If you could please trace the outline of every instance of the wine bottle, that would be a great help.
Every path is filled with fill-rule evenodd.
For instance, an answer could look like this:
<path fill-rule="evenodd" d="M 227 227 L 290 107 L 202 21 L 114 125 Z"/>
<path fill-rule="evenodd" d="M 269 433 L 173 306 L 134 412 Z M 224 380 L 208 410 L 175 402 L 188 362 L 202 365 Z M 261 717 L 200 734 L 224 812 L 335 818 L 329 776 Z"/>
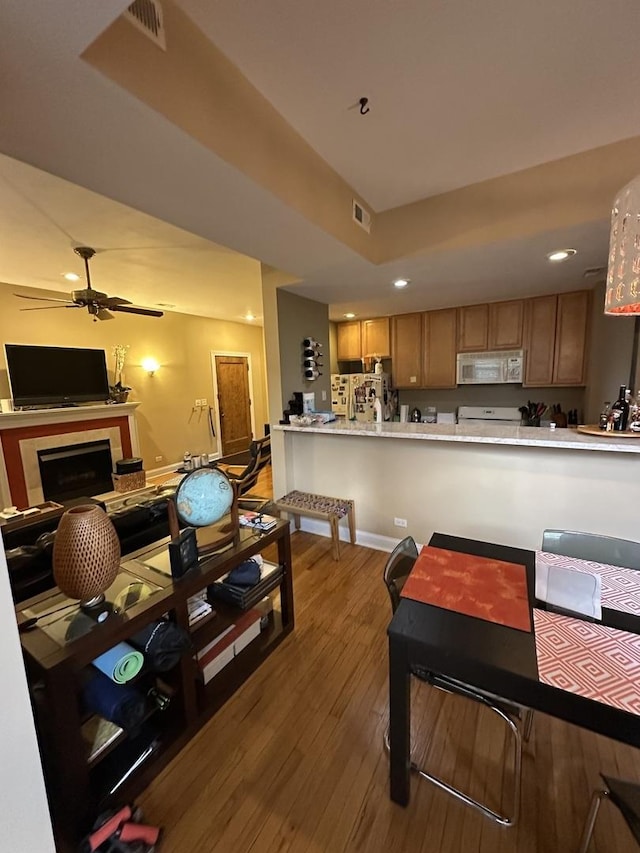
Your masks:
<path fill-rule="evenodd" d="M 608 429 L 611 403 L 610 401 L 605 401 L 604 405 L 599 417 L 599 425 L 601 429 L 606 431 Z"/>
<path fill-rule="evenodd" d="M 305 379 L 310 380 L 314 380 L 318 378 L 322 374 L 318 371 L 314 369 L 306 369 L 304 372 Z"/>
<path fill-rule="evenodd" d="M 614 431 L 624 431 L 627 427 L 629 412 L 629 405 L 626 399 L 626 385 L 621 385 L 618 398 L 613 404 L 611 408 L 611 415 Z"/>

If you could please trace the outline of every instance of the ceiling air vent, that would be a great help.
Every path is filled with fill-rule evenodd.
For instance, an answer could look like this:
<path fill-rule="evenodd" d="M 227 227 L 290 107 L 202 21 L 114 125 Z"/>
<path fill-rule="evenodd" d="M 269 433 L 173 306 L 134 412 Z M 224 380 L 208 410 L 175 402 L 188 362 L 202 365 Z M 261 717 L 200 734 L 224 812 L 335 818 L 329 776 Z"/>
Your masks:
<path fill-rule="evenodd" d="M 146 35 L 158 46 L 166 50 L 165 28 L 164 30 L 162 9 L 158 0 L 134 0 L 125 12 L 124 15 L 132 24 Z"/>
<path fill-rule="evenodd" d="M 363 208 L 354 198 L 353 200 L 353 220 L 368 233 L 370 233 L 371 225 L 371 214 Z"/>
<path fill-rule="evenodd" d="M 599 276 L 605 277 L 607 272 L 607 266 L 599 266 L 585 269 L 583 273 L 583 277 L 586 278 L 601 277 Z"/>

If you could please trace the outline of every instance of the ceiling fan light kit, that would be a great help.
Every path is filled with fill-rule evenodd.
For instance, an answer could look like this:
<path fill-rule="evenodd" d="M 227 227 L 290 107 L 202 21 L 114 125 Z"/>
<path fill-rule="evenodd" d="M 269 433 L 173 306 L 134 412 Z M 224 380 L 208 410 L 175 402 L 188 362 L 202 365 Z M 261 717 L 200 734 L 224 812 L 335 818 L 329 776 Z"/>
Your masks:
<path fill-rule="evenodd" d="M 95 290 L 91 284 L 89 265 L 89 261 L 95 254 L 95 250 L 90 247 L 82 246 L 74 248 L 74 252 L 82 258 L 85 266 L 86 288 L 72 291 L 70 300 L 29 296 L 21 294 L 13 294 L 20 298 L 40 301 L 62 303 L 58 305 L 21 309 L 22 310 L 43 310 L 53 308 L 81 308 L 86 307 L 94 322 L 98 320 L 109 320 L 114 318 L 113 312 L 127 313 L 155 317 L 163 317 L 163 311 L 133 306 L 130 301 L 120 297 L 110 297 L 105 293 Z"/>

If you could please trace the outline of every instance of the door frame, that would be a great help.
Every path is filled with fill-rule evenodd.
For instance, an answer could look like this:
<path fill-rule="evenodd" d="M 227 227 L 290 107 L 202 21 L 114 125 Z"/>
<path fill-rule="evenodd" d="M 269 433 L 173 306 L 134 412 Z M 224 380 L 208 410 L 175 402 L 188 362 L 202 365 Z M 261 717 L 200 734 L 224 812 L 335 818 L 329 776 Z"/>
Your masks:
<path fill-rule="evenodd" d="M 247 359 L 248 369 L 248 383 L 250 398 L 250 413 L 251 431 L 254 438 L 256 437 L 255 416 L 255 392 L 253 380 L 252 360 L 249 352 L 223 350 L 210 350 L 212 375 L 213 399 L 213 412 L 214 424 L 216 432 L 216 445 L 218 458 L 222 456 L 221 431 L 219 412 L 218 387 L 217 383 L 216 356 L 242 357 Z"/>

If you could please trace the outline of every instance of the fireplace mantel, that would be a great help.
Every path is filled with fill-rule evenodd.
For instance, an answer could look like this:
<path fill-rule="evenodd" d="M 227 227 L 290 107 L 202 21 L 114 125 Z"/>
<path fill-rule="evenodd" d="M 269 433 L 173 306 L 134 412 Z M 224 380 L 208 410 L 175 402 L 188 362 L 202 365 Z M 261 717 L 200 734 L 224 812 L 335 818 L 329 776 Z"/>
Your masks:
<path fill-rule="evenodd" d="M 122 417 L 125 413 L 131 420 L 136 408 L 141 404 L 137 402 L 128 402 L 119 404 L 105 404 L 72 406 L 68 407 L 19 410 L 6 413 L 0 413 L 0 430 L 30 426 L 54 424 L 115 417 Z M 132 442 L 134 437 L 132 433 Z"/>
<path fill-rule="evenodd" d="M 30 505 L 21 455 L 21 443 L 43 436 L 60 436 L 77 431 L 89 432 L 110 427 L 119 428 L 122 451 L 128 455 L 139 456 L 139 445 L 135 419 L 135 410 L 140 405 L 137 401 L 119 404 L 103 404 L 72 407 L 25 410 L 0 414 L 0 508 L 13 505 L 23 508 Z"/>

